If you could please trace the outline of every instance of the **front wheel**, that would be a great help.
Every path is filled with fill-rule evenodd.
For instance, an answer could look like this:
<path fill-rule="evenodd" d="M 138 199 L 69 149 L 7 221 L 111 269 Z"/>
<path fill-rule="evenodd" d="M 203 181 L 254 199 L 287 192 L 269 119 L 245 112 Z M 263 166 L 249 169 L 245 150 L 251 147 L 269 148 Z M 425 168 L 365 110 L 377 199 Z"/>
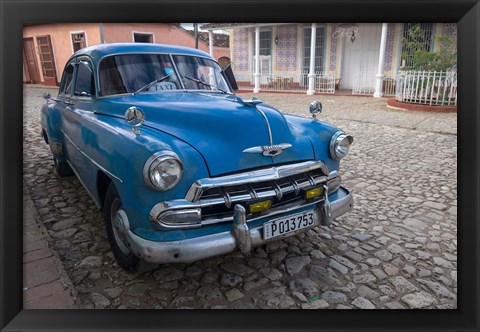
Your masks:
<path fill-rule="evenodd" d="M 105 196 L 103 214 L 106 225 L 107 233 L 112 251 L 119 265 L 124 269 L 128 271 L 134 271 L 138 268 L 139 260 L 131 251 L 125 236 L 120 230 L 121 225 L 117 222 L 122 218 L 126 218 L 126 214 L 122 207 L 122 201 L 113 183 L 110 183 Z"/>

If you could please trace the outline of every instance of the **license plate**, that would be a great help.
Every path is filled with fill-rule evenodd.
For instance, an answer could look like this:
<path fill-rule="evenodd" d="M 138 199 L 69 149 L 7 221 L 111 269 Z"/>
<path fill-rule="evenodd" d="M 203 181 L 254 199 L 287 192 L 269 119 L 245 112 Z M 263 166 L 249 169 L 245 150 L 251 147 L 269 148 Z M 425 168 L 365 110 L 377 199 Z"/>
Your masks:
<path fill-rule="evenodd" d="M 300 213 L 295 214 L 267 222 L 263 225 L 264 240 L 284 235 L 290 233 L 295 232 L 302 229 L 310 227 L 318 223 L 315 217 L 314 210 L 308 210 Z"/>

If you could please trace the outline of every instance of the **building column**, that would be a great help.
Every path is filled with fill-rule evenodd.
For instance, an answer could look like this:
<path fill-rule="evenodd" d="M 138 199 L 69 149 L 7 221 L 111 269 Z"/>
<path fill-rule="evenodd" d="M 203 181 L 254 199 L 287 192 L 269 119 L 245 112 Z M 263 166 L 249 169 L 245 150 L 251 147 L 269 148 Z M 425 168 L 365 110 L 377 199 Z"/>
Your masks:
<path fill-rule="evenodd" d="M 382 26 L 382 30 L 380 48 L 379 60 L 377 74 L 376 73 L 375 91 L 373 96 L 376 98 L 379 98 L 383 96 L 382 90 L 383 86 L 384 74 L 383 75 L 384 68 L 385 54 L 387 34 L 388 27 L 388 23 L 383 23 Z"/>
<path fill-rule="evenodd" d="M 310 65 L 308 77 L 309 78 L 308 82 L 309 82 L 307 93 L 307 95 L 313 95 L 315 92 L 315 59 L 316 37 L 316 23 L 312 23 L 311 31 L 310 60 Z"/>
<path fill-rule="evenodd" d="M 209 40 L 209 52 L 212 57 L 214 56 L 213 49 L 213 32 L 212 30 L 208 30 Z"/>
<path fill-rule="evenodd" d="M 213 44 L 213 32 L 212 30 L 208 30 L 209 42 L 209 53 L 214 59 Z M 209 71 L 209 83 L 213 85 L 216 85 L 216 81 L 215 83 L 213 68 L 210 68 Z"/>
<path fill-rule="evenodd" d="M 253 92 L 257 94 L 260 90 L 260 58 L 259 60 L 260 54 L 259 55 L 260 51 L 259 52 L 260 46 L 260 27 L 255 27 L 255 65 L 254 82 L 255 86 Z"/>
<path fill-rule="evenodd" d="M 104 25 L 103 23 L 99 23 L 100 40 L 101 44 L 104 44 L 105 43 L 104 32 Z"/>

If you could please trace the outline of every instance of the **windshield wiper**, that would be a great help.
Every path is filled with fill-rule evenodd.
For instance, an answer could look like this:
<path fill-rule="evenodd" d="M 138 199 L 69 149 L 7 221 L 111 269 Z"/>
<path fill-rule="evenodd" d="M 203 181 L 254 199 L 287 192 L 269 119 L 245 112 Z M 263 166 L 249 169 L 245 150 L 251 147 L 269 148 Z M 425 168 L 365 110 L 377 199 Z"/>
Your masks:
<path fill-rule="evenodd" d="M 217 86 L 207 83 L 201 80 L 197 79 L 184 75 L 184 77 L 197 83 L 199 83 L 210 87 L 218 90 L 225 94 L 229 94 L 228 92 L 222 89 Z"/>
<path fill-rule="evenodd" d="M 157 79 L 151 82 L 134 92 L 133 95 L 135 95 L 149 88 L 155 84 L 159 83 L 163 81 L 171 76 L 171 74 L 169 74 L 159 79 Z"/>

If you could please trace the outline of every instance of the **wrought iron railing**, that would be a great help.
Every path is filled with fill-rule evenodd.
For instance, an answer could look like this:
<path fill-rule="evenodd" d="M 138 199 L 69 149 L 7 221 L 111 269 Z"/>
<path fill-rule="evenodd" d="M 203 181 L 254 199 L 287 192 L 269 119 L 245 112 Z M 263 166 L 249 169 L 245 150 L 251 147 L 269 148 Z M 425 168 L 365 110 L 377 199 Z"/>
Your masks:
<path fill-rule="evenodd" d="M 376 73 L 372 72 L 359 72 L 355 74 L 354 73 L 352 90 L 352 94 L 361 95 L 373 95 L 375 91 Z M 385 75 L 383 79 L 382 92 L 383 96 L 395 96 L 395 78 L 389 75 Z"/>
<path fill-rule="evenodd" d="M 457 72 L 416 71 L 400 71 L 396 78 L 396 88 L 395 99 L 398 101 L 412 103 L 432 105 L 439 105 L 448 106 L 457 104 Z"/>
<path fill-rule="evenodd" d="M 307 92 L 309 83 L 308 71 L 296 72 L 298 71 L 279 71 L 275 72 L 264 72 L 260 73 L 260 91 L 293 92 Z M 320 72 L 316 72 L 315 75 L 314 86 L 315 92 L 322 93 L 335 93 L 335 84 L 336 82 L 334 74 Z M 235 74 L 238 85 L 240 89 L 246 89 L 253 90 L 254 84 L 254 72 L 237 72 Z"/>

